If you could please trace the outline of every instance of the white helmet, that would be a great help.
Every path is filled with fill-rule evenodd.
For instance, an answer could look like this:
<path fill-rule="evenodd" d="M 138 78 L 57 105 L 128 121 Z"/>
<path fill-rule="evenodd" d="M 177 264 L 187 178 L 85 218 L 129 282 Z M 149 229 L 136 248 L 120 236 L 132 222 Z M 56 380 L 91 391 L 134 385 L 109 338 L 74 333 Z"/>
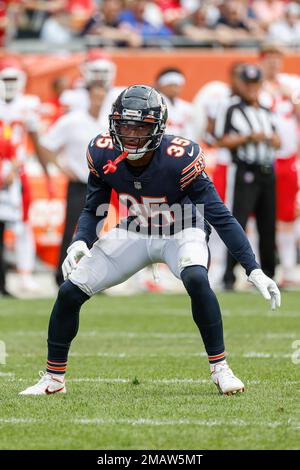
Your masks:
<path fill-rule="evenodd" d="M 112 87 L 115 79 L 116 73 L 116 65 L 112 61 L 109 56 L 105 54 L 101 51 L 97 49 L 91 49 L 87 54 L 86 59 L 81 68 L 82 74 L 85 80 L 85 83 L 88 84 L 94 81 L 101 81 L 105 89 L 108 90 Z"/>
<path fill-rule="evenodd" d="M 26 80 L 26 74 L 22 69 L 19 63 L 16 59 L 12 58 L 6 58 L 0 61 L 0 98 L 6 101 L 11 101 L 16 98 L 16 96 L 23 93 L 25 88 Z"/>

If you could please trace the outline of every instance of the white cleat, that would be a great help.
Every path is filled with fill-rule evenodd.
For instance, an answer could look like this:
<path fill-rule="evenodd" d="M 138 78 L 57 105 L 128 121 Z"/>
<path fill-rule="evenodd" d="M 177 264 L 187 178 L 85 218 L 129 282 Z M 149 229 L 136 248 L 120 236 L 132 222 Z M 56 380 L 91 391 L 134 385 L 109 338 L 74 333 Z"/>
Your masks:
<path fill-rule="evenodd" d="M 56 393 L 66 393 L 65 380 L 58 377 L 50 374 L 46 372 L 40 372 L 39 374 L 41 378 L 40 379 L 37 384 L 27 388 L 23 391 L 18 394 L 21 395 L 44 395 L 44 394 L 48 395 Z"/>
<path fill-rule="evenodd" d="M 224 364 L 218 363 L 212 366 L 211 375 L 212 380 L 219 390 L 220 393 L 226 395 L 231 395 L 235 394 L 239 392 L 244 392 L 245 387 L 242 381 L 235 376 L 227 363 Z"/>

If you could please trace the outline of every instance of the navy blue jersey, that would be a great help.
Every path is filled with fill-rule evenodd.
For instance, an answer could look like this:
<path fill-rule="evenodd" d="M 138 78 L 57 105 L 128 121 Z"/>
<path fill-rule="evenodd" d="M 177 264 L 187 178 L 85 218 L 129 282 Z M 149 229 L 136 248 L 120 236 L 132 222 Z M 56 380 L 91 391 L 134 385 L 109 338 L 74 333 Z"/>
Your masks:
<path fill-rule="evenodd" d="M 90 170 L 85 208 L 79 219 L 77 232 L 73 240 L 84 240 L 90 247 L 96 238 L 96 226 L 106 214 L 98 209 L 105 204 L 109 204 L 112 188 L 117 192 L 121 203 L 126 205 L 128 209 L 143 206 L 151 209 L 148 216 L 157 218 L 155 226 L 173 225 L 173 211 L 157 210 L 160 206 L 164 208 L 179 204 L 185 207 L 192 208 L 192 222 L 194 225 L 201 216 L 195 205 L 204 205 L 204 221 L 206 232 L 210 223 L 215 228 L 233 256 L 242 264 L 248 274 L 254 269 L 259 267 L 244 231 L 220 199 L 211 181 L 204 171 L 205 166 L 203 153 L 198 144 L 183 138 L 169 135 L 164 135 L 160 147 L 155 151 L 151 161 L 138 176 L 131 171 L 129 165 L 124 160 L 119 163 L 115 173 L 104 174 L 103 168 L 109 160 L 113 160 L 119 156 L 120 152 L 114 148 L 109 134 L 100 134 L 90 142 L 87 152 L 87 159 Z M 142 230 L 149 221 L 142 217 L 138 217 Z M 135 217 L 131 214 L 126 220 L 125 226 L 130 220 Z"/>

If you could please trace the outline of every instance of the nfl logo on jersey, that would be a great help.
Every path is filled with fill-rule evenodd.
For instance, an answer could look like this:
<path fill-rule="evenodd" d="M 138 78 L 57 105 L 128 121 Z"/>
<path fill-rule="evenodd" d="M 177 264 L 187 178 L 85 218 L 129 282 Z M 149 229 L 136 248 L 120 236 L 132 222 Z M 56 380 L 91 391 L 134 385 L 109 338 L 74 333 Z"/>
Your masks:
<path fill-rule="evenodd" d="M 137 181 L 134 181 L 134 185 L 135 189 L 140 190 L 142 189 L 142 185 L 141 182 Z"/>

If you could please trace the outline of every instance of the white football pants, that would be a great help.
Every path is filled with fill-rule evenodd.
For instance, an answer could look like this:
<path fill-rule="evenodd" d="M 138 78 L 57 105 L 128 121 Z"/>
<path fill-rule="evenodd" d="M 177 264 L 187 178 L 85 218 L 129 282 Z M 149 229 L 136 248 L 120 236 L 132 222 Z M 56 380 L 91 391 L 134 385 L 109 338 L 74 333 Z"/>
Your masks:
<path fill-rule="evenodd" d="M 143 237 L 136 233 L 128 232 L 123 229 L 116 228 L 95 242 L 91 250 L 91 258 L 84 256 L 70 276 L 70 281 L 90 296 L 98 292 L 121 283 L 143 268 L 154 263 L 166 263 L 174 275 L 180 279 L 180 273 L 186 266 L 201 265 L 208 268 L 209 252 L 205 232 L 198 228 L 188 228 L 168 238 Z"/>

